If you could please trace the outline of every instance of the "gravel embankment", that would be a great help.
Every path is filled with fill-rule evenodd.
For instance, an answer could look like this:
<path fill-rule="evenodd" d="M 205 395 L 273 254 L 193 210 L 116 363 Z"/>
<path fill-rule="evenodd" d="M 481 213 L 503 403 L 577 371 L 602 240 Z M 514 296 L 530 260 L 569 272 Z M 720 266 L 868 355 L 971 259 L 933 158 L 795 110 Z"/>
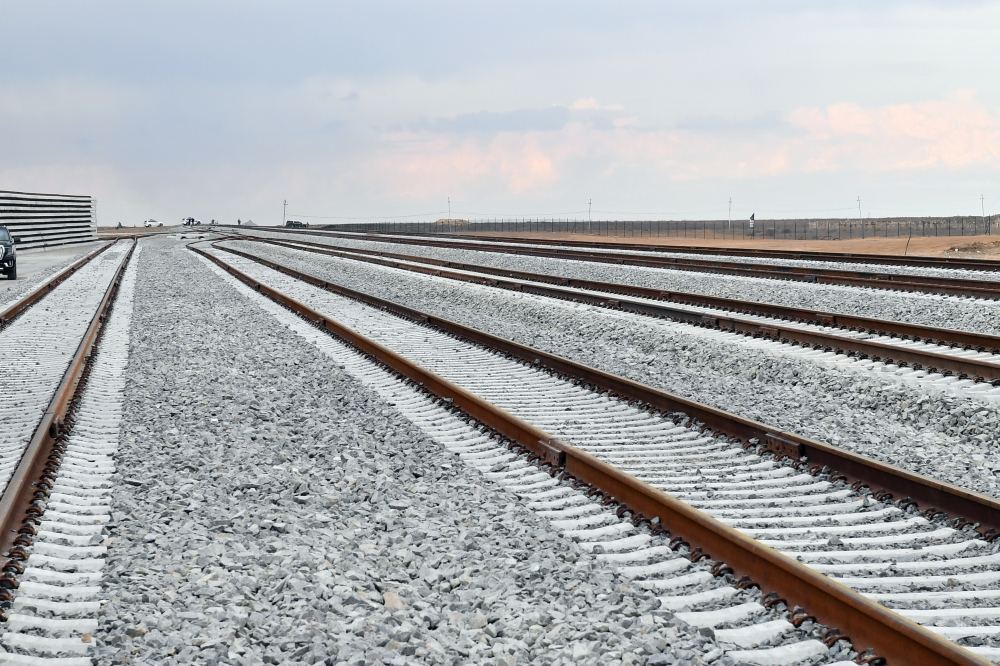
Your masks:
<path fill-rule="evenodd" d="M 313 274 L 605 369 L 800 434 L 826 441 L 943 480 L 1000 497 L 1000 407 L 972 399 L 962 398 L 931 387 L 869 374 L 859 369 L 836 368 L 745 344 L 723 343 L 696 329 L 678 324 L 399 271 L 260 244 L 239 242 L 235 245 Z"/>
<path fill-rule="evenodd" d="M 225 284 L 177 242 L 150 239 L 140 258 L 125 404 L 105 580 L 107 597 L 98 634 L 100 663 L 526 663 L 680 662 L 711 650 L 711 639 L 676 630 L 652 594 L 639 590 L 560 537 L 514 499 L 432 443 L 395 410 L 348 377 L 327 358 Z"/>
<path fill-rule="evenodd" d="M 843 313 L 1000 335 L 1000 302 L 926 294 L 909 293 L 831 285 L 822 285 L 754 278 L 637 267 L 472 251 L 424 247 L 413 245 L 369 242 L 309 235 L 261 234 L 285 240 L 297 239 L 337 246 L 379 250 L 544 274 L 630 284 L 647 287 Z"/>

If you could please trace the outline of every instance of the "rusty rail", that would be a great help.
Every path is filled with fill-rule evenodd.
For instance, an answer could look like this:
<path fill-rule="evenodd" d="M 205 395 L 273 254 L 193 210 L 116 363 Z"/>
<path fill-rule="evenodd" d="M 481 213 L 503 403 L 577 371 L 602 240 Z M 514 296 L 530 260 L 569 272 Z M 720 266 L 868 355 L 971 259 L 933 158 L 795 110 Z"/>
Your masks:
<path fill-rule="evenodd" d="M 74 273 L 110 247 L 114 242 L 107 243 L 67 266 L 56 274 L 45 281 L 19 300 L 0 312 L 0 331 L 14 319 L 39 301 Z"/>
<path fill-rule="evenodd" d="M 385 299 L 340 285 L 243 251 L 213 244 L 214 248 L 255 262 L 320 288 L 440 330 L 448 334 L 604 390 L 628 400 L 640 402 L 660 412 L 686 414 L 716 432 L 748 444 L 759 444 L 775 454 L 796 460 L 805 459 L 818 466 L 827 466 L 844 475 L 852 482 L 861 482 L 877 494 L 883 493 L 914 502 L 924 510 L 944 513 L 979 525 L 980 531 L 990 539 L 1000 535 L 1000 502 L 992 498 L 901 469 L 821 442 L 776 429 L 765 424 L 606 372 L 566 358 L 524 345 Z"/>
<path fill-rule="evenodd" d="M 238 280 L 331 333 L 410 380 L 543 459 L 547 463 L 588 484 L 641 516 L 656 518 L 674 534 L 729 565 L 737 575 L 748 575 L 765 591 L 778 593 L 790 607 L 800 606 L 824 624 L 836 627 L 849 637 L 858 651 L 871 649 L 894 664 L 984 664 L 988 662 L 802 564 L 716 520 L 668 494 L 654 488 L 531 425 L 304 304 L 259 281 L 200 248 L 188 248 L 213 262 Z M 476 331 L 481 339 L 491 339 L 508 345 L 512 345 L 543 357 L 552 356 Z M 442 320 L 424 315 L 428 324 L 436 327 Z M 383 302 L 389 312 L 403 306 Z M 331 285 L 331 290 L 340 293 L 341 288 Z"/>
<path fill-rule="evenodd" d="M 1000 299 L 1000 284 L 989 280 L 968 280 L 898 274 L 759 264 L 608 252 L 596 252 L 583 250 L 551 247 L 530 247 L 505 244 L 438 240 L 431 238 L 406 238 L 361 234 L 347 234 L 343 232 L 273 228 L 262 231 L 314 235 L 375 242 L 419 245 L 444 248 L 572 260 L 621 265 L 806 282 L 812 283 L 943 294 L 988 299 Z"/>
<path fill-rule="evenodd" d="M 75 397 L 78 385 L 91 356 L 96 341 L 105 321 L 107 311 L 114 299 L 124 273 L 136 246 L 134 239 L 133 244 L 122 261 L 106 291 L 75 353 L 0 498 L 0 553 L 9 558 L 3 568 L 4 576 L 0 578 L 0 586 L 12 584 L 11 575 L 18 572 L 27 556 L 24 545 L 30 542 L 34 530 L 30 513 L 39 493 L 45 494 L 39 485 L 57 442 L 63 431 L 63 422 Z"/>
<path fill-rule="evenodd" d="M 472 240 L 476 239 L 503 242 L 519 242 L 543 245 L 560 245 L 571 247 L 638 250 L 656 252 L 700 254 L 837 262 L 846 263 L 860 263 L 968 270 L 1000 271 L 1000 260 L 963 257 L 916 255 L 905 256 L 855 252 L 841 252 L 814 250 L 789 250 L 743 247 L 720 247 L 689 245 L 672 245 L 663 243 L 619 242 L 589 240 L 541 238 L 525 235 L 500 235 L 473 233 L 462 233 L 418 232 L 398 235 L 459 238 Z M 371 234 L 393 238 L 394 234 L 377 232 Z"/>
<path fill-rule="evenodd" d="M 931 369 L 988 382 L 1000 382 L 1000 364 L 992 362 L 897 346 L 876 341 L 857 339 L 819 331 L 806 331 L 778 322 L 756 322 L 735 316 L 694 312 L 664 304 L 656 304 L 611 296 L 617 294 L 663 300 L 673 293 L 642 287 L 506 270 L 371 250 L 335 249 L 318 244 L 299 241 L 295 243 L 255 237 L 245 237 L 251 241 L 369 263 L 471 283 L 585 303 L 657 317 L 810 347 L 828 349 L 879 360 L 888 360 L 900 365 Z M 827 313 L 720 298 L 683 294 L 680 300 L 717 308 L 722 304 L 729 309 L 829 326 L 852 328 L 864 327 L 885 334 L 962 344 L 1000 352 L 1000 338 L 989 335 Z M 444 265 L 462 271 L 475 271 L 488 274 L 478 276 L 444 269 Z M 573 289 L 584 289 L 611 292 L 607 294 L 588 294 Z M 523 283 L 516 280 L 548 283 L 556 286 Z M 403 261 L 427 264 L 416 267 Z"/>
<path fill-rule="evenodd" d="M 482 265 L 457 262 L 421 256 L 358 248 L 350 248 L 299 240 L 287 241 L 248 235 L 242 235 L 231 238 L 265 243 L 296 249 L 307 249 L 332 256 L 355 255 L 389 258 L 459 270 L 478 272 L 512 278 L 560 285 L 699 306 L 848 329 L 985 351 L 1000 352 L 1000 336 L 991 335 L 955 329 L 949 329 L 897 321 L 877 319 L 842 313 L 804 309 L 774 304 L 645 287 L 622 283 L 615 283 L 505 269 Z M 402 267 L 392 262 L 393 267 Z"/>

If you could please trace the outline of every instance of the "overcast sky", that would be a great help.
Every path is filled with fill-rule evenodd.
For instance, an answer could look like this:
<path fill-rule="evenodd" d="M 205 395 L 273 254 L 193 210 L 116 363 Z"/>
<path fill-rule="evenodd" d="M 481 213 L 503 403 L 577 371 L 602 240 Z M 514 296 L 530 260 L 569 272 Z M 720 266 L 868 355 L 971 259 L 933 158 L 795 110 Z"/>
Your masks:
<path fill-rule="evenodd" d="M 0 0 L 0 189 L 94 194 L 101 224 L 184 217 L 280 223 L 284 198 L 291 218 L 441 217 L 451 196 L 454 216 L 539 215 L 585 216 L 591 198 L 595 217 L 725 218 L 731 196 L 734 217 L 848 217 L 856 214 L 859 195 L 865 215 L 979 214 L 981 193 L 988 211 L 1000 212 L 1000 2 L 804 2 L 366 2 L 222 0 L 100 1 Z"/>

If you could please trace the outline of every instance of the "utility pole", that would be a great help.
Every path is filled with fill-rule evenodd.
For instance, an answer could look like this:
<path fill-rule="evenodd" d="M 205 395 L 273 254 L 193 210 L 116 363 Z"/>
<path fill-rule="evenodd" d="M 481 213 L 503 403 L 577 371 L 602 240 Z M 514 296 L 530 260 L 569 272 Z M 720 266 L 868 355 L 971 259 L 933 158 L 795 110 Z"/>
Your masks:
<path fill-rule="evenodd" d="M 592 222 L 591 212 L 592 208 L 592 199 L 588 199 L 588 222 Z"/>
<path fill-rule="evenodd" d="M 859 195 L 857 199 L 859 214 L 859 223 L 863 223 L 862 207 L 862 203 Z"/>
<path fill-rule="evenodd" d="M 451 215 L 451 206 L 450 195 L 448 198 L 448 219 L 450 220 L 452 216 Z"/>
<path fill-rule="evenodd" d="M 283 222 L 282 226 L 286 226 L 286 215 L 287 207 L 288 203 L 287 200 L 283 200 Z"/>
<path fill-rule="evenodd" d="M 985 216 L 984 199 L 984 195 L 982 194 L 980 195 L 981 207 L 981 215 L 985 223 Z"/>
<path fill-rule="evenodd" d="M 728 227 L 731 232 L 732 226 L 732 199 L 730 196 L 729 200 L 728 213 Z"/>

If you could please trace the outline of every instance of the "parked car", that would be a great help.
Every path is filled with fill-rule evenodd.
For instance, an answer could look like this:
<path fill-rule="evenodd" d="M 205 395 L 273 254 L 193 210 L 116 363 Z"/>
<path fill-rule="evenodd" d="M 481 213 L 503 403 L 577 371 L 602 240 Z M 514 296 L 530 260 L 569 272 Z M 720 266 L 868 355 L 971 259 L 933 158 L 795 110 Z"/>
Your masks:
<path fill-rule="evenodd" d="M 17 279 L 16 260 L 16 254 L 15 243 L 20 240 L 11 236 L 8 229 L 4 226 L 0 226 L 0 269 L 7 279 Z"/>
<path fill-rule="evenodd" d="M 298 220 L 286 220 L 285 226 L 289 228 L 304 228 L 308 226 L 308 223 L 304 223 Z"/>

